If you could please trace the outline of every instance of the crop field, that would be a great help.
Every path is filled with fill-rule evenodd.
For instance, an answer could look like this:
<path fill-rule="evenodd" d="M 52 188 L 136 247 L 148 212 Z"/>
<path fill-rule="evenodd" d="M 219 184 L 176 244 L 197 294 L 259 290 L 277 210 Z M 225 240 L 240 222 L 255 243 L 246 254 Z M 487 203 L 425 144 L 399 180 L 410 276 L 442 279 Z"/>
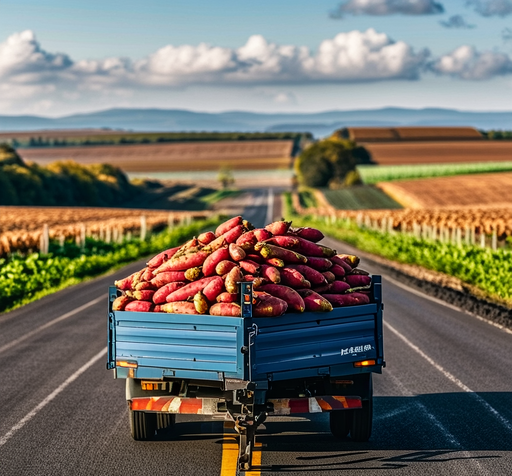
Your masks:
<path fill-rule="evenodd" d="M 337 209 L 344 210 L 382 209 L 398 209 L 402 206 L 381 190 L 371 185 L 363 185 L 337 190 L 323 190 L 323 193 L 328 202 Z"/>
<path fill-rule="evenodd" d="M 383 182 L 378 184 L 379 188 L 404 206 L 412 208 L 467 207 L 512 207 L 512 173 L 495 173 L 493 174 L 480 174 L 424 179 L 407 180 L 396 182 Z"/>
<path fill-rule="evenodd" d="M 358 142 L 377 142 L 384 141 L 388 142 L 403 141 L 424 141 L 428 140 L 432 141 L 447 140 L 480 140 L 484 138 L 476 129 L 469 127 L 396 127 L 392 128 L 380 127 L 347 127 L 349 138 Z"/>
<path fill-rule="evenodd" d="M 412 142 L 374 143 L 365 143 L 364 145 L 370 153 L 373 161 L 379 165 L 402 165 L 425 164 L 441 164 L 483 162 L 510 162 L 512 157 L 512 141 L 478 141 L 434 141 Z"/>
<path fill-rule="evenodd" d="M 229 141 L 147 144 L 141 144 L 106 146 L 63 147 L 49 147 L 18 149 L 18 153 L 25 160 L 34 162 L 40 165 L 47 165 L 53 161 L 71 159 L 81 164 L 108 163 L 118 167 L 127 172 L 173 172 L 195 170 L 216 170 L 224 166 L 234 169 L 272 169 L 289 168 L 291 164 L 291 157 L 294 144 L 292 140 L 262 140 L 258 141 Z"/>

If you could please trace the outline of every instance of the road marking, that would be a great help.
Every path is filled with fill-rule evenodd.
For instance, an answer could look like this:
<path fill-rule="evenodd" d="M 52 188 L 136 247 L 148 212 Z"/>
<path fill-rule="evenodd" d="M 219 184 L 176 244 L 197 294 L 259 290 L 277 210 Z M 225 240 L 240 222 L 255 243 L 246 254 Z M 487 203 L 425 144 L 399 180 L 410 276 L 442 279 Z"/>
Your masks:
<path fill-rule="evenodd" d="M 479 320 L 484 322 L 497 328 L 507 333 L 512 334 L 512 330 L 500 324 L 496 323 L 478 315 L 464 309 L 448 303 L 447 302 L 429 295 L 422 292 L 409 287 L 406 285 L 394 279 L 384 275 L 384 279 L 389 281 L 395 285 L 411 293 L 436 303 L 457 311 L 473 316 Z"/>
<path fill-rule="evenodd" d="M 238 454 L 239 450 L 237 434 L 233 431 L 233 422 L 224 422 L 224 431 L 222 447 L 222 459 L 220 476 L 234 476 L 238 474 Z M 253 469 L 244 473 L 244 476 L 261 476 L 261 456 L 262 444 L 255 441 L 255 445 L 253 449 L 252 464 Z"/>
<path fill-rule="evenodd" d="M 512 424 L 506 419 L 493 407 L 484 399 L 481 397 L 452 374 L 445 369 L 426 354 L 416 345 L 409 340 L 396 329 L 387 322 L 383 324 L 398 337 L 402 340 L 412 349 L 422 357 L 435 368 L 443 374 L 447 378 L 465 392 L 469 394 L 497 418 L 504 427 L 512 433 Z"/>
<path fill-rule="evenodd" d="M 32 410 L 9 430 L 4 436 L 0 438 L 0 448 L 18 431 L 22 428 L 34 417 L 49 403 L 62 392 L 65 388 L 79 377 L 83 373 L 107 353 L 107 348 L 105 347 L 85 364 L 69 377 L 58 387 Z"/>
<path fill-rule="evenodd" d="M 266 223 L 271 224 L 274 220 L 273 212 L 274 204 L 274 193 L 272 188 L 269 188 L 268 193 L 267 213 L 266 216 Z"/>
<path fill-rule="evenodd" d="M 99 302 L 106 299 L 107 295 L 108 294 L 104 294 L 96 299 L 56 318 L 53 320 L 25 334 L 21 337 L 1 347 L 0 348 L 0 353 L 5 351 L 13 347 L 36 334 L 49 327 L 78 313 Z"/>

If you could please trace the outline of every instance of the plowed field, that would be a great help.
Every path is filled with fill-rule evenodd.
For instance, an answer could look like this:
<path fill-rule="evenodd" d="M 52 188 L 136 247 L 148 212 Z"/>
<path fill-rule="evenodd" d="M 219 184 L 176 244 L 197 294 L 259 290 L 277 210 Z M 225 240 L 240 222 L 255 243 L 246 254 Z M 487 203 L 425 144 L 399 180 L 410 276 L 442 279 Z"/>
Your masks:
<path fill-rule="evenodd" d="M 291 164 L 291 155 L 294 141 L 287 140 L 262 141 L 240 141 L 152 144 L 117 145 L 113 146 L 53 147 L 18 149 L 18 152 L 24 160 L 36 162 L 41 165 L 46 165 L 54 161 L 71 159 L 81 164 L 102 163 L 108 163 L 119 167 L 123 170 L 129 172 L 162 172 L 216 170 L 224 166 L 234 169 L 266 169 L 289 168 Z"/>
<path fill-rule="evenodd" d="M 349 127 L 348 130 L 350 138 L 359 142 L 401 141 L 450 140 L 482 140 L 483 136 L 475 129 L 470 127 L 397 127 L 393 128 L 377 127 Z"/>

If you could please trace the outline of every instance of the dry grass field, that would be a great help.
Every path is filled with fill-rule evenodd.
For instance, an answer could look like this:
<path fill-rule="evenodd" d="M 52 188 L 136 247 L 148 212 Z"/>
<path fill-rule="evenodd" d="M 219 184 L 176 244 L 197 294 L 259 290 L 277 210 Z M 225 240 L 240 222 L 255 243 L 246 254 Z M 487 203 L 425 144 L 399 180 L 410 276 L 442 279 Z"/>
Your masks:
<path fill-rule="evenodd" d="M 484 138 L 476 129 L 469 127 L 396 127 L 392 128 L 378 127 L 349 127 L 348 130 L 350 139 L 363 143 L 367 142 L 414 141 L 429 141 L 452 140 L 480 140 Z"/>
<path fill-rule="evenodd" d="M 102 163 L 108 163 L 119 167 L 126 172 L 171 172 L 197 170 L 216 170 L 224 166 L 237 170 L 244 169 L 266 169 L 289 168 L 291 164 L 291 156 L 293 145 L 293 140 L 268 140 L 248 141 L 224 141 L 153 144 L 141 144 L 106 146 L 66 147 L 50 147 L 18 149 L 18 152 L 25 161 L 32 161 L 43 166 L 58 160 L 73 160 L 81 164 Z"/>
<path fill-rule="evenodd" d="M 377 186 L 394 199 L 406 207 L 418 209 L 440 207 L 498 207 L 503 206 L 512 208 L 512 173 L 491 173 L 489 174 L 477 174 L 424 179 L 404 180 L 393 182 L 381 182 Z"/>
<path fill-rule="evenodd" d="M 440 164 L 455 163 L 512 161 L 512 141 L 433 141 L 431 142 L 405 142 L 383 143 L 369 143 L 363 144 L 370 153 L 373 161 L 380 165 Z"/>

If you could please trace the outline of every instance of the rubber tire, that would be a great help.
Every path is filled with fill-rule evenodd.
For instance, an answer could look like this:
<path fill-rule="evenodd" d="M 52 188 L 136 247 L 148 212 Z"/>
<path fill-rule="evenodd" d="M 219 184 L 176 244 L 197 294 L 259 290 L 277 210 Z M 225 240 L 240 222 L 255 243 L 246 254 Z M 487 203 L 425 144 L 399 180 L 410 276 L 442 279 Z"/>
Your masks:
<path fill-rule="evenodd" d="M 352 415 L 353 411 L 349 410 L 329 411 L 330 431 L 334 437 L 342 439 L 347 437 L 350 431 L 351 424 L 352 420 Z"/>
<path fill-rule="evenodd" d="M 370 375 L 369 386 L 369 399 L 362 402 L 362 409 L 358 410 L 353 410 L 352 423 L 351 421 L 350 434 L 353 441 L 360 442 L 366 442 L 370 439 L 372 431 L 373 403 L 373 389 L 371 376 Z"/>
<path fill-rule="evenodd" d="M 141 411 L 136 411 L 130 410 L 130 426 L 132 438 L 137 441 L 148 441 L 154 438 L 157 428 L 157 413 L 148 413 Z"/>
<path fill-rule="evenodd" d="M 157 429 L 160 430 L 164 430 L 172 427 L 175 423 L 175 419 L 176 415 L 175 414 L 167 413 L 157 413 Z"/>

